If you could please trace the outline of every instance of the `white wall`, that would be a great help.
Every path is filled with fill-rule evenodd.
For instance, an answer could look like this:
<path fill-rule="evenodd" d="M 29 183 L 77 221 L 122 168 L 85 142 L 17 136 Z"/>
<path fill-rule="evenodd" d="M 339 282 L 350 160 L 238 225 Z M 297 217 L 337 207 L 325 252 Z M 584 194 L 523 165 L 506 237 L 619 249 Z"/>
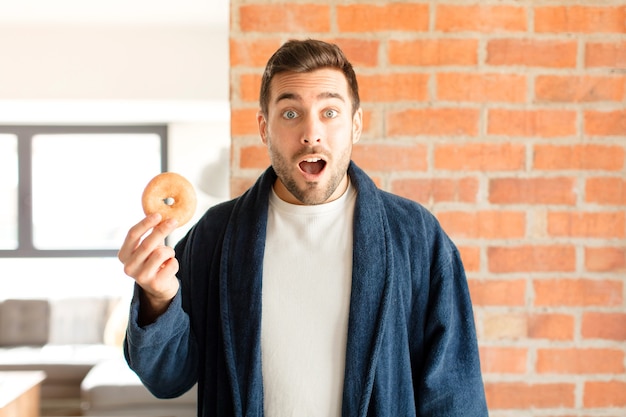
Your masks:
<path fill-rule="evenodd" d="M 64 25 L 58 24 L 30 25 L 0 25 L 0 54 L 2 61 L 0 68 L 0 94 L 4 100 L 60 99 L 69 100 L 210 100 L 223 101 L 228 99 L 228 40 L 226 31 L 215 31 L 212 27 L 169 25 Z"/>

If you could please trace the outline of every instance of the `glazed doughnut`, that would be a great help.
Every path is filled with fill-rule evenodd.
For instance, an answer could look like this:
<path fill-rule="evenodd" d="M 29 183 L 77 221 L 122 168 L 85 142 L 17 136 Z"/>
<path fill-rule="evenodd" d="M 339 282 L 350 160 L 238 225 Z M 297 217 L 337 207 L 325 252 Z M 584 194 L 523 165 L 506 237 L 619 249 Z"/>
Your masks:
<path fill-rule="evenodd" d="M 143 192 L 142 199 L 142 206 L 145 214 L 148 215 L 155 213 L 160 213 L 163 221 L 167 219 L 176 219 L 178 223 L 177 226 L 181 226 L 189 221 L 195 213 L 197 201 L 195 191 L 191 183 L 184 177 L 176 173 L 170 172 L 164 172 L 156 176 L 148 183 Z"/>

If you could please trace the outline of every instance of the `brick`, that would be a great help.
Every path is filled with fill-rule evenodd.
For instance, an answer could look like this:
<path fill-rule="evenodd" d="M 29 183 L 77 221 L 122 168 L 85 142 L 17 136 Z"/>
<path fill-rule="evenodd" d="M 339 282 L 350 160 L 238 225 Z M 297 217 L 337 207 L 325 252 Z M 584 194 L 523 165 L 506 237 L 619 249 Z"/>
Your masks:
<path fill-rule="evenodd" d="M 585 186 L 585 201 L 588 202 L 604 205 L 619 205 L 626 206 L 626 179 L 619 177 L 593 177 L 591 178 L 587 178 Z"/>
<path fill-rule="evenodd" d="M 468 177 L 464 178 L 438 178 L 416 179 L 409 178 L 403 179 L 398 179 L 393 181 L 391 187 L 392 192 L 419 202 L 423 204 L 428 204 L 444 202 L 467 202 L 471 203 L 476 202 L 478 193 L 479 183 L 478 179 L 473 177 Z"/>
<path fill-rule="evenodd" d="M 534 27 L 536 32 L 541 33 L 561 33 L 565 32 L 574 33 L 590 33 L 594 34 L 603 33 L 626 33 L 626 7 L 574 6 L 557 6 L 555 7 L 536 7 Z"/>
<path fill-rule="evenodd" d="M 490 313 L 488 314 L 484 314 L 482 322 L 482 334 L 479 335 L 479 339 L 490 340 L 521 340 L 527 338 L 528 332 L 528 323 L 526 314 L 514 313 Z"/>
<path fill-rule="evenodd" d="M 353 158 L 356 163 L 365 170 L 382 171 L 388 172 L 393 171 L 425 171 L 427 167 L 427 154 L 425 145 L 418 145 L 416 144 L 407 146 L 393 145 L 380 145 L 359 143 L 353 147 Z"/>
<path fill-rule="evenodd" d="M 257 38 L 253 39 L 248 38 L 242 39 L 235 39 L 231 38 L 229 43 L 230 63 L 231 68 L 238 67 L 264 67 L 271 56 L 281 44 L 280 39 L 273 38 L 269 39 L 261 39 Z"/>
<path fill-rule="evenodd" d="M 589 135 L 610 136 L 626 136 L 626 110 L 604 111 L 590 111 L 584 111 L 584 132 Z"/>
<path fill-rule="evenodd" d="M 496 32 L 523 32 L 527 30 L 526 8 L 514 6 L 484 5 L 438 5 L 436 11 L 436 17 L 435 26 L 436 30 L 446 32 L 458 32 L 471 31 L 487 33 Z"/>
<path fill-rule="evenodd" d="M 485 392 L 489 410 L 504 409 L 528 409 L 535 408 L 542 409 L 547 408 L 570 407 L 574 407 L 575 403 L 575 384 L 571 383 L 542 383 L 532 384 L 521 382 L 498 382 L 496 383 L 485 383 Z"/>
<path fill-rule="evenodd" d="M 543 314 L 534 314 L 528 317 L 528 337 L 534 339 L 545 339 L 555 341 L 566 341 L 574 339 L 575 325 L 575 321 L 573 316 L 565 314 L 558 314 L 547 313 Z"/>
<path fill-rule="evenodd" d="M 618 102 L 622 100 L 625 94 L 626 80 L 626 76 L 558 76 L 545 75 L 541 76 L 537 76 L 535 82 L 535 97 L 540 102 L 565 102 L 578 103 L 608 101 Z"/>
<path fill-rule="evenodd" d="M 429 24 L 429 8 L 428 4 L 391 2 L 390 3 L 374 4 L 359 4 L 339 5 L 336 9 L 338 30 L 343 33 L 354 32 L 364 32 L 387 31 L 423 32 L 428 30 Z"/>
<path fill-rule="evenodd" d="M 388 50 L 388 57 L 390 65 L 407 66 L 443 66 L 447 65 L 470 66 L 475 66 L 478 62 L 478 41 L 473 39 L 420 39 L 416 40 L 395 40 L 389 41 Z"/>
<path fill-rule="evenodd" d="M 437 86 L 436 91 L 437 99 L 442 101 L 471 102 L 479 103 L 488 102 L 522 103 L 526 101 L 526 75 L 510 74 L 482 73 L 478 74 L 468 73 L 439 73 L 436 77 Z"/>
<path fill-rule="evenodd" d="M 515 171 L 522 170 L 525 166 L 526 154 L 526 150 L 525 146 L 520 144 L 502 143 L 493 144 L 487 143 L 470 143 L 468 144 L 441 144 L 435 145 L 434 154 L 434 166 L 435 170 L 468 171 Z"/>
<path fill-rule="evenodd" d="M 528 246 L 500 247 L 490 247 L 487 249 L 488 257 L 488 268 L 490 272 L 497 273 L 532 272 L 544 272 L 553 271 L 570 272 L 575 270 L 576 256 L 574 247 L 569 245 L 535 246 Z"/>
<path fill-rule="evenodd" d="M 621 42 L 590 42 L 586 44 L 585 53 L 585 66 L 591 68 L 604 67 L 614 69 L 622 69 L 626 68 L 626 41 Z"/>
<path fill-rule="evenodd" d="M 379 176 L 374 175 L 370 175 L 371 178 L 374 183 L 378 188 L 382 188 L 383 181 L 381 177 Z"/>
<path fill-rule="evenodd" d="M 561 237 L 611 238 L 621 238 L 626 237 L 626 215 L 623 211 L 617 212 L 581 212 L 549 212 L 547 218 L 547 231 L 550 236 Z"/>
<path fill-rule="evenodd" d="M 412 101 L 426 101 L 428 98 L 428 87 L 429 75 L 417 73 L 384 73 L 386 74 L 359 75 L 359 93 L 362 101 L 377 102 Z"/>
<path fill-rule="evenodd" d="M 514 374 L 522 374 L 526 372 L 526 366 L 528 353 L 528 349 L 524 348 L 513 347 L 481 346 L 479 350 L 480 352 L 481 369 L 483 373 Z"/>
<path fill-rule="evenodd" d="M 239 87 L 239 97 L 242 101 L 247 102 L 252 102 L 259 103 L 259 96 L 261 81 L 261 74 L 254 74 L 242 74 L 239 78 L 238 89 Z"/>
<path fill-rule="evenodd" d="M 380 63 L 378 57 L 379 55 L 380 41 L 376 40 L 344 38 L 333 39 L 333 42 L 340 46 L 346 56 L 353 66 L 374 67 Z"/>
<path fill-rule="evenodd" d="M 590 408 L 617 407 L 626 407 L 626 381 L 612 380 L 610 381 L 589 381 L 585 382 L 584 387 L 583 406 Z"/>
<path fill-rule="evenodd" d="M 562 307 L 566 306 L 575 307 L 604 306 L 618 306 L 623 304 L 623 282 L 618 280 L 567 279 L 543 279 L 533 281 L 534 297 L 534 305 L 544 307 Z"/>
<path fill-rule="evenodd" d="M 592 272 L 619 272 L 626 271 L 626 248 L 622 247 L 589 247 L 585 249 L 585 269 Z"/>
<path fill-rule="evenodd" d="M 462 135 L 477 136 L 479 123 L 480 114 L 478 110 L 474 109 L 454 108 L 429 108 L 425 109 L 413 109 L 393 111 L 388 112 L 386 136 L 423 135 Z"/>
<path fill-rule="evenodd" d="M 624 352 L 616 349 L 587 348 L 589 349 L 575 348 L 548 348 L 548 349 L 537 349 L 536 370 L 539 373 L 574 374 L 617 374 L 625 372 L 624 361 Z"/>
<path fill-rule="evenodd" d="M 383 117 L 377 112 L 363 108 L 363 122 L 362 139 L 368 136 L 373 137 L 378 137 L 382 136 L 381 129 L 383 129 L 378 126 L 383 123 L 379 122 Z"/>
<path fill-rule="evenodd" d="M 495 279 L 482 279 L 484 280 L 469 279 L 468 283 L 473 304 L 479 306 L 524 306 L 526 302 L 526 279 L 509 280 Z"/>
<path fill-rule="evenodd" d="M 286 32 L 295 33 L 318 32 L 329 32 L 330 28 L 330 7 L 327 5 L 321 5 L 312 3 L 308 4 L 295 4 L 291 3 L 271 4 L 266 3 L 262 4 L 246 4 L 239 6 L 239 26 L 243 32 Z"/>
<path fill-rule="evenodd" d="M 231 176 L 230 183 L 230 191 L 231 199 L 241 195 L 256 182 L 257 176 L 249 177 L 245 177 Z"/>
<path fill-rule="evenodd" d="M 626 152 L 623 147 L 615 145 L 581 144 L 582 145 L 541 145 L 539 144 L 534 146 L 534 169 L 543 170 L 597 170 L 614 171 L 623 170 Z"/>
<path fill-rule="evenodd" d="M 573 136 L 577 133 L 576 120 L 576 112 L 568 110 L 514 110 L 493 108 L 488 111 L 487 133 L 490 135 L 501 135 L 519 137 L 543 137 L 547 138 L 569 136 Z"/>
<path fill-rule="evenodd" d="M 267 149 L 267 147 L 263 145 L 257 145 L 259 146 L 252 145 L 254 146 L 245 146 L 241 147 L 239 155 L 240 159 L 240 168 L 245 169 L 253 168 L 260 169 L 264 169 L 270 165 L 270 161 Z"/>
<path fill-rule="evenodd" d="M 458 246 L 462 261 L 466 272 L 475 272 L 480 270 L 481 262 L 480 257 L 480 248 L 472 246 Z"/>
<path fill-rule="evenodd" d="M 551 204 L 574 205 L 576 201 L 575 179 L 566 177 L 559 177 L 555 178 L 494 178 L 489 181 L 489 202 L 496 204 Z"/>
<path fill-rule="evenodd" d="M 496 38 L 488 41 L 486 62 L 488 65 L 505 66 L 520 66 L 554 68 L 573 68 L 576 66 L 577 47 L 577 42 L 568 40 L 541 40 L 528 38 L 524 39 L 517 39 L 513 38 L 509 39 Z"/>
<path fill-rule="evenodd" d="M 257 135 L 258 137 L 259 131 L 256 116 L 258 110 L 258 106 L 254 108 L 239 108 L 231 109 L 231 136 L 246 135 Z"/>
<path fill-rule="evenodd" d="M 459 238 L 486 239 L 496 239 L 519 238 L 525 236 L 526 224 L 526 212 L 497 210 L 489 211 L 484 210 L 482 211 L 448 211 L 438 212 L 437 216 L 443 227 L 451 236 Z"/>
<path fill-rule="evenodd" d="M 584 312 L 582 319 L 582 326 L 581 333 L 583 338 L 590 339 L 602 339 L 620 341 L 626 341 L 626 313 L 613 313 L 591 312 Z"/>

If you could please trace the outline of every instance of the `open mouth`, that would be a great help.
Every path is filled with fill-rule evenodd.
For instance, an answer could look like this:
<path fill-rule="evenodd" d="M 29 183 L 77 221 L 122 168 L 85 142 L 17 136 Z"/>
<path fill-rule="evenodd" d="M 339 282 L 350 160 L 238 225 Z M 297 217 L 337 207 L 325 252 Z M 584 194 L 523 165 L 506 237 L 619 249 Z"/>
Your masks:
<path fill-rule="evenodd" d="M 313 158 L 308 158 L 303 160 L 299 164 L 300 169 L 307 174 L 316 175 L 322 172 L 326 165 L 326 161 L 316 157 L 311 157 Z"/>

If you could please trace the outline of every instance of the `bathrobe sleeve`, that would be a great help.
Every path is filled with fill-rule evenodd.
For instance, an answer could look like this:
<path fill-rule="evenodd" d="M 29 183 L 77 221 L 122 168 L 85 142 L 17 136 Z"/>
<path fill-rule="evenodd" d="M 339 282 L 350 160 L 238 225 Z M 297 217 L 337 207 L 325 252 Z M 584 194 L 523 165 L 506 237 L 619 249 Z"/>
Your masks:
<path fill-rule="evenodd" d="M 135 285 L 124 347 L 124 354 L 128 364 L 137 374 L 148 390 L 158 398 L 173 398 L 182 395 L 194 385 L 197 379 L 197 373 L 196 360 L 197 354 L 195 346 L 190 330 L 188 314 L 182 309 L 182 299 L 180 290 L 173 299 L 167 311 L 158 318 L 155 322 L 144 327 L 139 326 L 138 322 L 139 310 L 139 292 L 141 288 Z"/>
<path fill-rule="evenodd" d="M 414 381 L 417 391 L 419 415 L 432 417 L 439 416 L 461 416 L 484 417 L 488 416 L 479 359 L 472 306 L 465 274 L 459 253 L 455 246 L 440 229 L 433 253 L 434 257 L 430 277 L 424 332 L 423 368 L 419 380 Z"/>
<path fill-rule="evenodd" d="M 149 391 L 158 398 L 172 398 L 182 395 L 198 382 L 200 392 L 208 379 L 211 385 L 209 392 L 225 389 L 216 380 L 210 365 L 216 361 L 205 361 L 207 354 L 212 358 L 221 357 L 220 344 L 218 303 L 215 287 L 220 266 L 219 260 L 222 238 L 234 201 L 211 207 L 175 246 L 176 259 L 179 263 L 178 277 L 180 286 L 168 309 L 152 324 L 142 327 L 138 325 L 140 287 L 136 285 L 132 301 L 124 348 L 125 357 L 130 367 L 135 371 Z M 212 374 L 213 378 L 207 378 L 206 374 Z M 204 398 L 199 398 L 200 405 Z"/>

